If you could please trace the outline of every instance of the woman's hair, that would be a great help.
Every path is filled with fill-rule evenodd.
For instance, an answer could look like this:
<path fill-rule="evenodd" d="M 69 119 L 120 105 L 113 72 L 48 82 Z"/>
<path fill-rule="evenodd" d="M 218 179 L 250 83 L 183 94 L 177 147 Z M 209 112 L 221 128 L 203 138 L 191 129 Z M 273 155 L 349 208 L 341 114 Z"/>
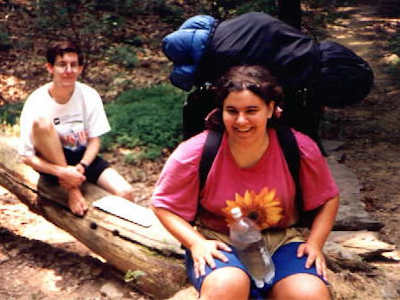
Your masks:
<path fill-rule="evenodd" d="M 206 123 L 207 129 L 223 131 L 222 110 L 224 101 L 231 92 L 237 92 L 245 90 L 249 90 L 262 99 L 267 104 L 274 100 L 276 106 L 279 103 L 282 97 L 282 89 L 275 78 L 270 73 L 267 69 L 262 66 L 256 65 L 242 65 L 238 66 L 235 66 L 229 69 L 211 88 L 214 93 L 217 107 L 209 116 Z M 269 126 L 274 122 L 268 122 Z"/>
<path fill-rule="evenodd" d="M 70 52 L 75 53 L 78 55 L 78 59 L 79 65 L 83 65 L 83 60 L 84 62 L 83 56 L 77 45 L 70 41 L 55 41 L 57 42 L 52 42 L 49 46 L 46 54 L 47 62 L 51 64 L 52 65 L 54 65 L 57 56 L 60 55 L 62 58 L 65 53 L 69 53 Z"/>

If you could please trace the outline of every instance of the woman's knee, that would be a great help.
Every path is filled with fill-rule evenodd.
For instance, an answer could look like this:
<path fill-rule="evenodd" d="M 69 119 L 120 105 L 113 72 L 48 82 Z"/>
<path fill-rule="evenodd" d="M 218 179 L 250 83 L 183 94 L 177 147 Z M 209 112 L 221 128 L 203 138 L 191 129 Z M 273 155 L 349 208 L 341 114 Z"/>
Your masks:
<path fill-rule="evenodd" d="M 200 299 L 203 300 L 215 299 L 218 300 L 224 299 L 229 300 L 233 300 L 248 299 L 250 291 L 250 280 L 247 274 L 242 270 L 238 268 L 234 267 L 225 267 L 216 270 L 210 273 L 205 279 L 202 285 L 200 293 Z"/>
<path fill-rule="evenodd" d="M 276 283 L 272 289 L 270 293 L 270 299 L 278 300 L 280 299 L 284 300 L 288 299 L 305 300 L 332 300 L 330 292 L 326 284 L 318 277 L 314 275 L 308 274 L 296 274 L 285 278 Z"/>

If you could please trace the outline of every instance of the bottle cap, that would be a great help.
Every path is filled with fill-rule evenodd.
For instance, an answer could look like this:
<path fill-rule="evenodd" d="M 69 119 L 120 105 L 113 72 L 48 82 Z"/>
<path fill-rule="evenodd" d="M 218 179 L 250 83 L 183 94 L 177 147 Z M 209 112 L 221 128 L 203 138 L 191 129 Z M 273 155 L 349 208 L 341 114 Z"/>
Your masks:
<path fill-rule="evenodd" d="M 240 207 L 235 207 L 231 209 L 231 213 L 234 218 L 239 218 L 243 215 L 242 214 Z"/>

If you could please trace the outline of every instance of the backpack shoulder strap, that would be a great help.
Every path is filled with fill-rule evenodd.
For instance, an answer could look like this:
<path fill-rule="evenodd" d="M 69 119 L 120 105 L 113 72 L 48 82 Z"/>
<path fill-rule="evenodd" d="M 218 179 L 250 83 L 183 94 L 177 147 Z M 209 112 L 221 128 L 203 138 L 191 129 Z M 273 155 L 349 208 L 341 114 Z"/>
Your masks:
<path fill-rule="evenodd" d="M 278 138 L 290 171 L 295 184 L 296 189 L 295 198 L 296 206 L 299 213 L 299 221 L 293 226 L 295 227 L 310 228 L 317 213 L 319 209 L 318 208 L 310 211 L 303 211 L 303 204 L 302 191 L 299 177 L 300 171 L 300 153 L 297 141 L 292 130 L 288 127 L 278 126 L 277 131 Z"/>
<path fill-rule="evenodd" d="M 299 178 L 300 164 L 300 151 L 296 139 L 292 130 L 285 126 L 277 126 L 277 136 L 282 149 L 291 174 L 294 181 L 296 190 L 295 199 L 297 208 L 299 212 L 302 212 L 302 198 L 301 187 Z M 207 177 L 222 141 L 222 132 L 214 131 L 209 131 L 203 149 L 199 167 L 199 193 L 203 190 Z"/>
<path fill-rule="evenodd" d="M 288 127 L 284 126 L 277 126 L 277 133 L 278 139 L 283 151 L 286 160 L 291 174 L 295 182 L 296 187 L 296 191 L 299 191 L 300 185 L 299 179 L 300 159 L 300 155 L 298 145 L 293 132 Z M 199 167 L 199 175 L 200 181 L 199 190 L 201 191 L 203 188 L 207 177 L 219 148 L 222 138 L 222 132 L 214 131 L 209 131 L 203 149 Z"/>
<path fill-rule="evenodd" d="M 298 145 L 296 139 L 292 130 L 288 127 L 282 125 L 278 125 L 276 129 L 279 142 L 281 146 L 283 152 L 291 174 L 294 181 L 296 190 L 295 197 L 296 205 L 300 213 L 302 210 L 302 195 L 300 182 L 299 178 L 300 168 L 300 153 Z"/>
<path fill-rule="evenodd" d="M 199 194 L 205 186 L 206 179 L 216 156 L 222 140 L 223 133 L 218 131 L 209 131 L 203 149 L 199 167 Z"/>

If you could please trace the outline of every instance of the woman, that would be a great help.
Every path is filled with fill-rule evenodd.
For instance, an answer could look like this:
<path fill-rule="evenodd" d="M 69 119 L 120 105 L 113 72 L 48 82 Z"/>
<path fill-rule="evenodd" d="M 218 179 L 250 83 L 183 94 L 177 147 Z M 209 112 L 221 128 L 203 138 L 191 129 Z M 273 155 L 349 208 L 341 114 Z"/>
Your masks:
<path fill-rule="evenodd" d="M 267 70 L 260 66 L 238 66 L 232 68 L 220 79 L 215 88 L 218 108 L 210 119 L 211 126 L 223 126 L 225 132 L 219 149 L 208 176 L 203 190 L 199 193 L 198 167 L 208 130 L 184 142 L 177 148 L 168 160 L 157 183 L 152 200 L 152 208 L 163 224 L 187 249 L 186 260 L 189 278 L 200 293 L 200 299 L 246 299 L 250 298 L 293 299 L 330 299 L 330 294 L 325 282 L 327 270 L 322 248 L 332 227 L 338 208 L 338 191 L 325 160 L 314 142 L 302 133 L 294 132 L 301 154 L 300 173 L 304 210 L 319 209 L 307 238 L 303 239 L 300 232 L 292 227 L 298 220 L 295 202 L 295 186 L 277 138 L 276 130 L 271 127 L 276 101 L 280 98 L 282 90 Z M 261 289 L 256 288 L 243 266 L 238 259 L 227 235 L 230 209 L 238 205 L 247 214 L 258 215 L 257 221 L 264 233 L 276 267 L 275 281 Z"/>

